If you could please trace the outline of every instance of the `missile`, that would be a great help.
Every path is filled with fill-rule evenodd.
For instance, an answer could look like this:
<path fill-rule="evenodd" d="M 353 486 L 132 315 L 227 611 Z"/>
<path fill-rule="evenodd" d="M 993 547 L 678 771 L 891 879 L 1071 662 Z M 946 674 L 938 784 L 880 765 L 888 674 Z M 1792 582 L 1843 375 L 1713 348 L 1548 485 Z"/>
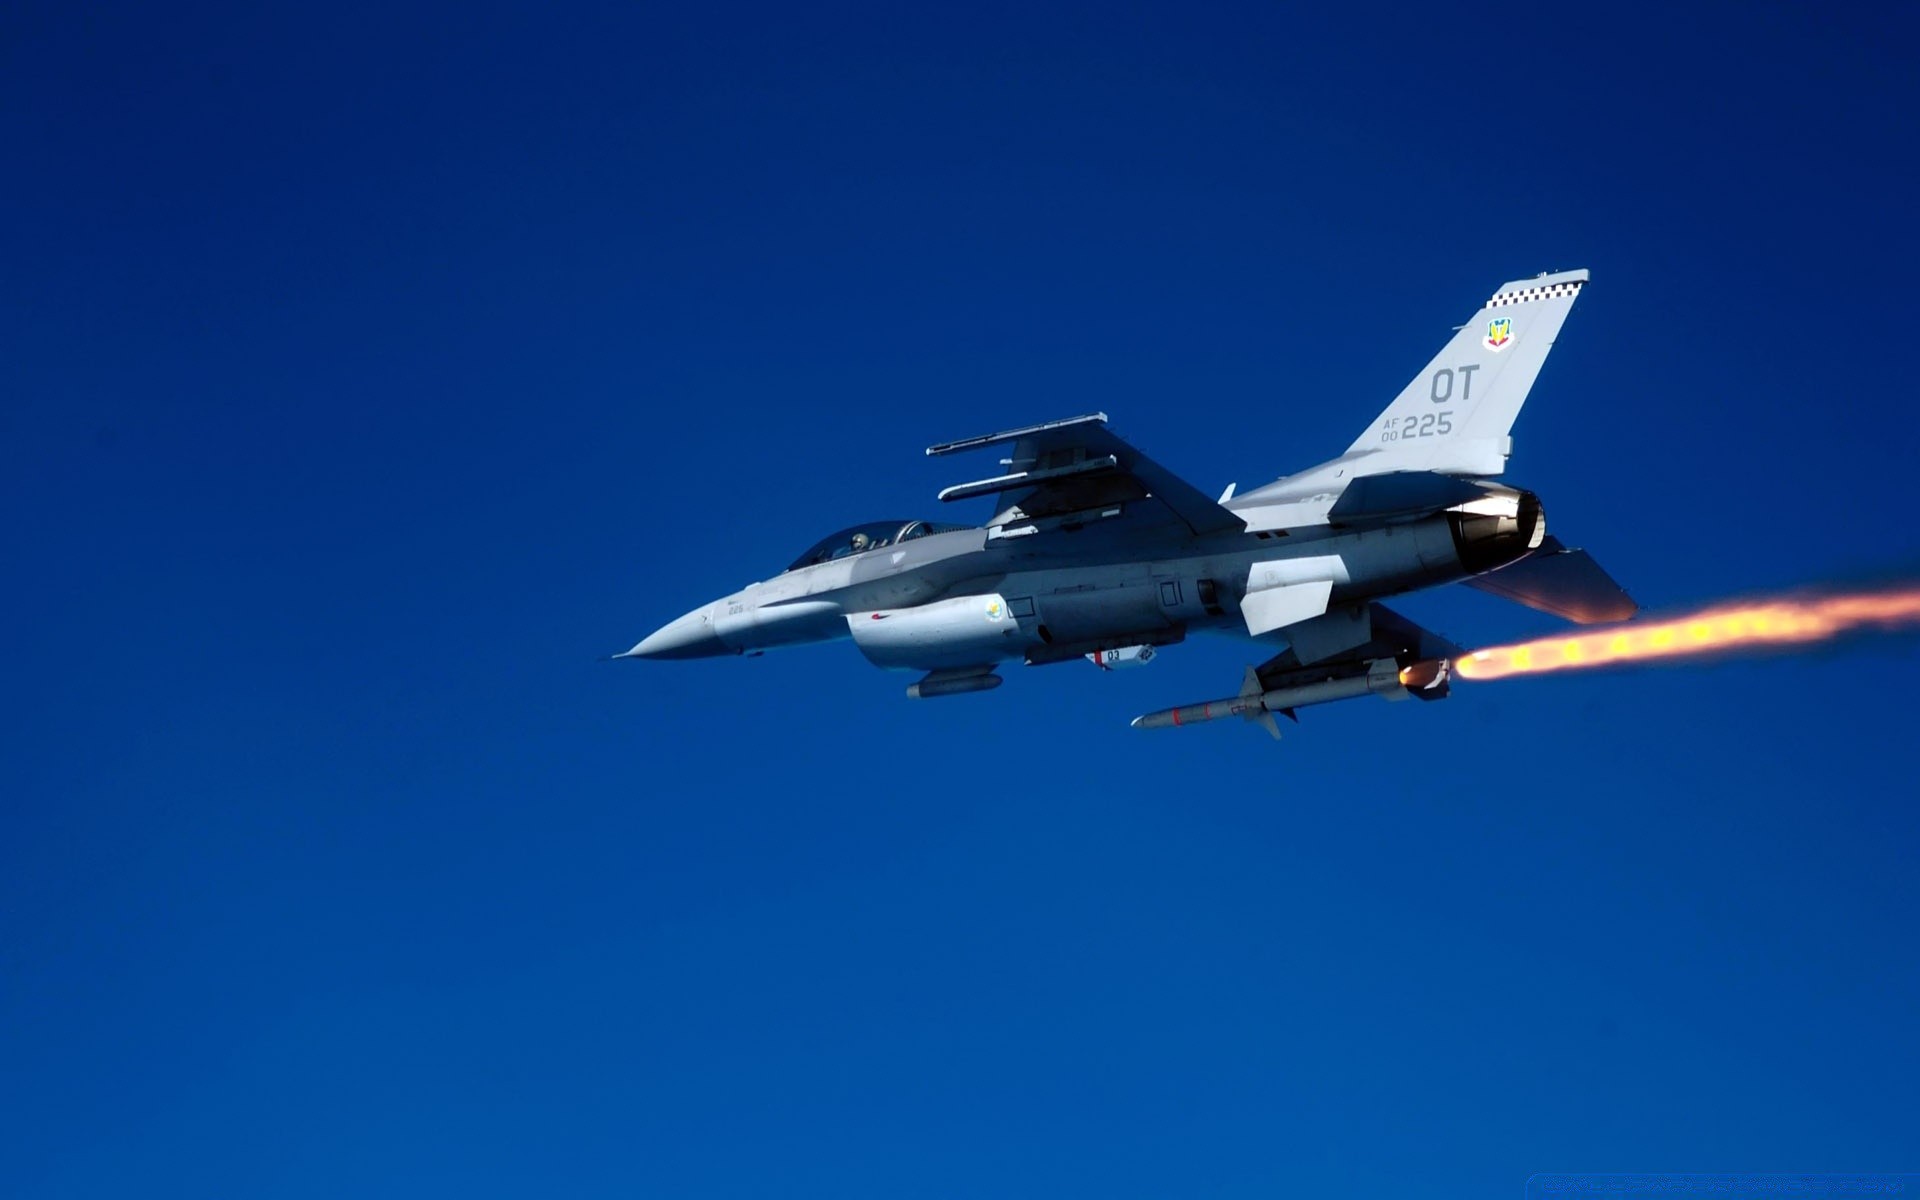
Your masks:
<path fill-rule="evenodd" d="M 1448 675 L 1447 660 L 1430 660 L 1401 669 L 1391 657 L 1369 662 L 1365 673 L 1266 690 L 1254 668 L 1248 667 L 1241 692 L 1236 696 L 1166 709 L 1133 719 L 1134 728 L 1176 727 L 1235 716 L 1262 724 L 1277 740 L 1280 736 L 1274 713 L 1285 713 L 1291 718 L 1295 708 L 1376 694 L 1396 700 L 1405 698 L 1412 691 L 1428 699 L 1446 695 Z"/>

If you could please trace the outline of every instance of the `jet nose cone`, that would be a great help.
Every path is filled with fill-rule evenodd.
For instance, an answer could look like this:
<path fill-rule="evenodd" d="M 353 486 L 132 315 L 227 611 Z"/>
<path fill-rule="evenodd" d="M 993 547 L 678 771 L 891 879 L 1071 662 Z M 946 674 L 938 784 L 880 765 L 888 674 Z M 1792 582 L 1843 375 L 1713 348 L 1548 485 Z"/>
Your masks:
<path fill-rule="evenodd" d="M 648 636 L 620 657 L 652 659 L 687 659 L 729 654 L 733 653 L 714 632 L 709 608 L 702 608 L 674 620 Z"/>

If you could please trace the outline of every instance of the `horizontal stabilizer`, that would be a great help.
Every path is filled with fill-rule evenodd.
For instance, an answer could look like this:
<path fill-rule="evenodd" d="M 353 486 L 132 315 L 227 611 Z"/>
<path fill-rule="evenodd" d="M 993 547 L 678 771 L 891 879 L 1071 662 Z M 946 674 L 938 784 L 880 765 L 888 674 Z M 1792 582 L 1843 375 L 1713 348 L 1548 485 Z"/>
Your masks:
<path fill-rule="evenodd" d="M 1490 573 L 1465 580 L 1466 585 L 1583 625 L 1625 620 L 1638 612 L 1638 605 L 1585 550 L 1570 550 L 1550 536 L 1538 551 L 1524 559 Z"/>
<path fill-rule="evenodd" d="M 1328 514 L 1330 521 L 1344 521 L 1362 517 L 1387 516 L 1405 513 L 1436 511 L 1482 499 L 1488 493 L 1486 488 L 1458 477 L 1425 471 L 1399 471 L 1383 474 L 1361 476 L 1352 480 Z"/>

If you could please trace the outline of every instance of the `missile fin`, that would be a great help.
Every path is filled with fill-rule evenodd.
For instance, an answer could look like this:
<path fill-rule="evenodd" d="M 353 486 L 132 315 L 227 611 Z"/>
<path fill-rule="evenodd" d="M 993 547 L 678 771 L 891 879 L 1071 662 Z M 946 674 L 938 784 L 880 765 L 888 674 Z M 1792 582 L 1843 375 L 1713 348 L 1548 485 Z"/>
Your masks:
<path fill-rule="evenodd" d="M 1239 694 L 1241 698 L 1248 698 L 1264 694 L 1265 688 L 1259 678 L 1256 668 L 1250 666 L 1245 669 L 1243 684 Z"/>

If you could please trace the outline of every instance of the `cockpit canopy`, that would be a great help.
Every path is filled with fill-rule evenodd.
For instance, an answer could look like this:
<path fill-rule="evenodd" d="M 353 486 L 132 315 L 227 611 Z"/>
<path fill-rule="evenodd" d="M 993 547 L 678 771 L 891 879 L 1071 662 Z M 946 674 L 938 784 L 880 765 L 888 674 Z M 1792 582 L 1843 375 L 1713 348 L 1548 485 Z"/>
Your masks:
<path fill-rule="evenodd" d="M 969 527 L 962 525 L 912 521 L 892 520 L 867 523 L 842 530 L 818 542 L 788 567 L 790 571 L 934 534 L 958 531 Z"/>

